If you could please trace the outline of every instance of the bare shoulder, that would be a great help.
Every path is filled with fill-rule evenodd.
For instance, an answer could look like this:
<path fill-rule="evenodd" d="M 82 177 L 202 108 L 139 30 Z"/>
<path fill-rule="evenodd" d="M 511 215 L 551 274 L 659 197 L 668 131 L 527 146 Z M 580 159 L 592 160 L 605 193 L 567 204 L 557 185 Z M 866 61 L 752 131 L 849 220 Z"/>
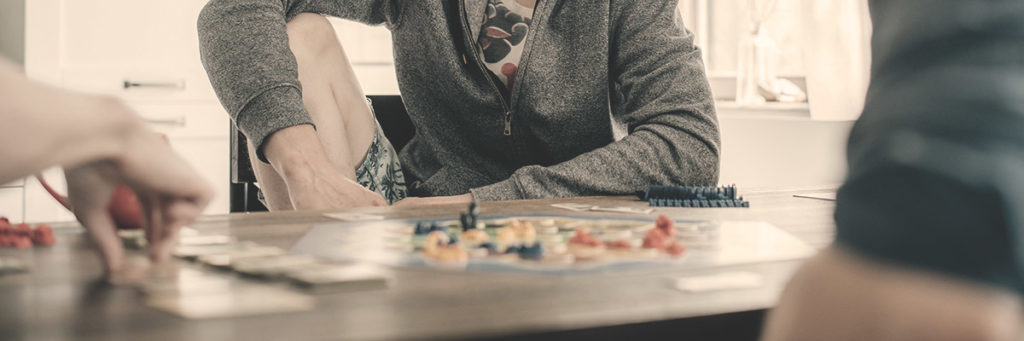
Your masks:
<path fill-rule="evenodd" d="M 933 274 L 895 267 L 868 260 L 834 246 L 813 258 L 798 271 L 784 292 L 779 304 L 769 316 L 763 335 L 764 340 L 1021 340 L 1024 323 L 1020 297 L 1012 292 Z"/>

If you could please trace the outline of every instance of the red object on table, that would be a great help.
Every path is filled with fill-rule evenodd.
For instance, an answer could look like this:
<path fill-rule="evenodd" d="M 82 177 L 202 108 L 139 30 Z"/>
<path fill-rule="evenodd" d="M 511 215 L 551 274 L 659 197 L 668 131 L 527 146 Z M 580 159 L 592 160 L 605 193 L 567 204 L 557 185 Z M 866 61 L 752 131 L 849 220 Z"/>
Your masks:
<path fill-rule="evenodd" d="M 128 186 L 121 184 L 115 190 L 109 205 L 108 210 L 118 229 L 142 229 L 143 221 L 142 209 L 137 196 Z M 44 180 L 41 174 L 36 174 L 36 178 L 47 192 L 59 203 L 67 209 L 71 211 L 71 204 L 66 196 L 58 193 Z"/>

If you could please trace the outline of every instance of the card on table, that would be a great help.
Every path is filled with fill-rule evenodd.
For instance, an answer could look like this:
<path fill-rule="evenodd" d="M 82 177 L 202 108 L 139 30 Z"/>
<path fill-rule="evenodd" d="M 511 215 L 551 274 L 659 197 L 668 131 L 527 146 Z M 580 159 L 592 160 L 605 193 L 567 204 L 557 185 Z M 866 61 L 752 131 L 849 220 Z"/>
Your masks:
<path fill-rule="evenodd" d="M 361 263 L 351 264 L 340 264 L 319 263 L 297 268 L 286 274 L 297 285 L 316 293 L 339 292 L 387 288 L 393 280 L 393 273 L 388 269 L 374 265 Z"/>
<path fill-rule="evenodd" d="M 363 221 L 370 221 L 383 220 L 384 218 L 383 216 L 370 214 L 349 212 L 344 213 L 327 213 L 323 215 L 333 219 L 352 222 Z"/>
<path fill-rule="evenodd" d="M 556 204 L 551 204 L 552 207 L 564 209 L 572 211 L 582 212 L 583 211 L 587 211 L 591 210 L 594 206 L 589 204 L 569 203 L 560 203 Z"/>

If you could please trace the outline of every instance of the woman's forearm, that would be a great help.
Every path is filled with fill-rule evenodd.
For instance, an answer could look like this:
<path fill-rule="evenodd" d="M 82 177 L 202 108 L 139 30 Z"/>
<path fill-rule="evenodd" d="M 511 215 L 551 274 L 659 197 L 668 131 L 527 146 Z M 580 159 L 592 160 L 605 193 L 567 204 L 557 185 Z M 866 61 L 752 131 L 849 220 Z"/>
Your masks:
<path fill-rule="evenodd" d="M 131 136 L 145 130 L 143 124 L 121 102 L 108 97 L 89 95 L 62 90 L 30 81 L 5 60 L 0 60 L 0 128 L 0 158 L 0 185 L 53 166 L 72 166 L 98 160 L 114 158 L 122 152 Z"/>

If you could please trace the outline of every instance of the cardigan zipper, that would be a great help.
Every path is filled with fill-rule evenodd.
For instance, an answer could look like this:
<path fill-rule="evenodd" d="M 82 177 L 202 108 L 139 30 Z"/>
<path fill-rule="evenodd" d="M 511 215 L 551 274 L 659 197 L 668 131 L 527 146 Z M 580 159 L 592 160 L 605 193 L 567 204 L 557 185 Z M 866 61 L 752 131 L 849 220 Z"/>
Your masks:
<path fill-rule="evenodd" d="M 492 77 L 486 77 L 494 90 L 498 95 L 504 110 L 504 125 L 503 136 L 512 136 L 512 118 L 513 112 L 511 106 L 511 97 L 517 84 L 514 83 L 512 88 L 509 89 L 509 98 L 507 101 Z M 471 39 L 467 38 L 469 44 L 473 50 L 474 55 L 473 58 L 481 71 L 486 76 L 488 76 L 489 71 L 480 59 L 481 52 L 478 45 L 475 40 L 476 36 Z M 467 36 L 472 32 L 468 20 L 468 15 L 464 1 L 459 1 L 463 25 L 463 29 Z M 519 68 L 516 74 L 516 80 L 520 80 L 520 73 L 523 69 Z M 524 64 L 521 58 L 520 64 Z"/>

